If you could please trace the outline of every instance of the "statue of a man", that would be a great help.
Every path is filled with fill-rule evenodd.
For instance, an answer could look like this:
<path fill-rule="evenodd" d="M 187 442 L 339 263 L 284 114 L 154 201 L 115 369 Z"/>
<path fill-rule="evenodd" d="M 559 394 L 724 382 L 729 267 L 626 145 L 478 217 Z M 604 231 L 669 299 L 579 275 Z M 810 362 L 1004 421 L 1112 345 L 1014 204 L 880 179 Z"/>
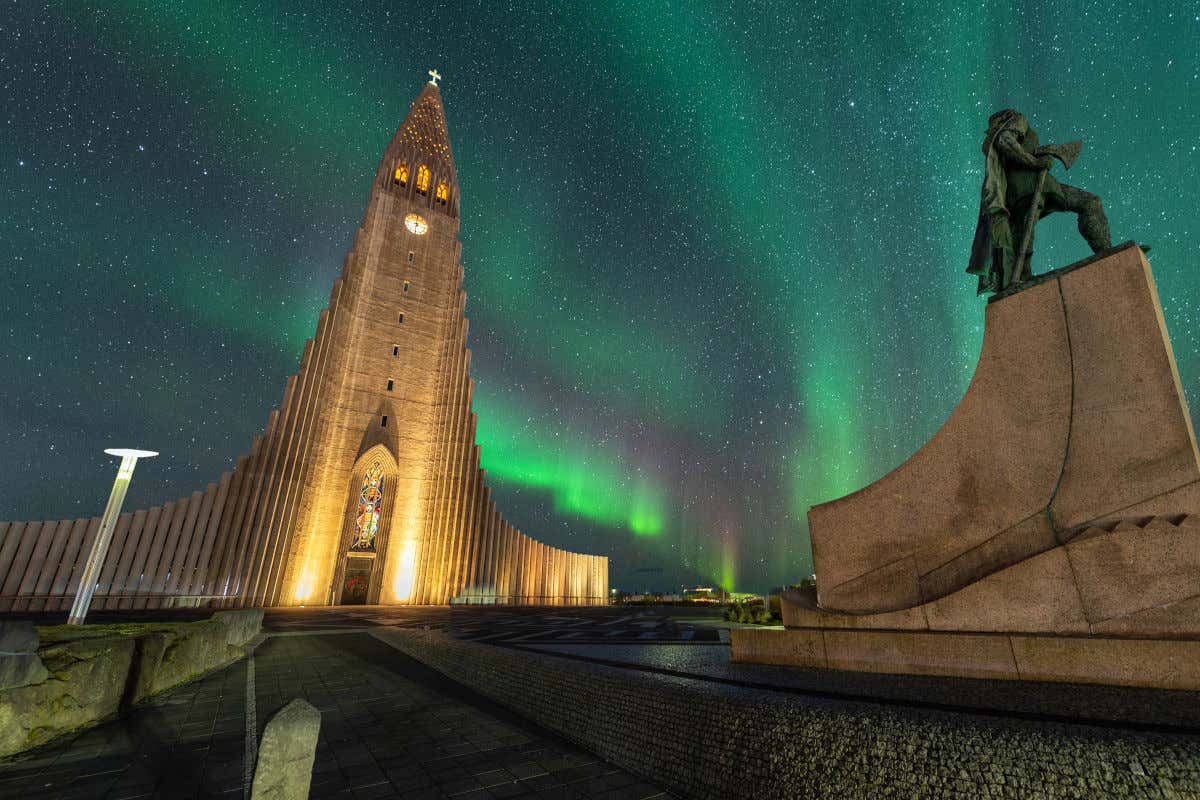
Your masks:
<path fill-rule="evenodd" d="M 1032 234 L 1029 230 L 1030 244 L 1021 262 L 1017 263 L 1033 202 L 1041 199 L 1037 219 L 1061 210 L 1077 214 L 1079 231 L 1094 253 L 1109 249 L 1112 245 L 1108 222 L 1099 197 L 1083 190 L 1061 183 L 1048 173 L 1040 182 L 1041 171 L 1050 169 L 1054 147 L 1043 148 L 1025 116 L 1014 109 L 1006 109 L 991 115 L 982 148 L 986 161 L 978 222 L 967 271 L 979 276 L 978 293 L 999 292 L 1031 278 Z M 1036 197 L 1041 183 L 1040 198 Z"/>

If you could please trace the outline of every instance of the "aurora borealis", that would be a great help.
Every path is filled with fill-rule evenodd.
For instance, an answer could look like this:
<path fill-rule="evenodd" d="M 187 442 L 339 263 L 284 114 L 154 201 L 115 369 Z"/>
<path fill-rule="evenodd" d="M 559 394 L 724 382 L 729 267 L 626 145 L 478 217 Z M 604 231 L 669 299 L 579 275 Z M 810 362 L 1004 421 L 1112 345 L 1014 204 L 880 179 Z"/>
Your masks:
<path fill-rule="evenodd" d="M 988 113 L 1010 105 L 1025 111 L 1044 142 L 1085 139 L 1081 160 L 1060 179 L 1103 196 L 1116 240 L 1146 242 L 1194 419 L 1200 403 L 1200 12 L 1196 3 L 890 3 L 885 14 L 874 4 L 596 2 L 506 6 L 494 3 L 84 2 L 9 3 L 0 17 L 0 254 L 6 265 L 0 405 L 6 478 L 0 485 L 0 519 L 88 517 L 101 511 L 115 467 L 101 450 L 114 445 L 152 447 L 164 455 L 139 465 L 126 508 L 150 505 L 202 488 L 249 448 L 294 370 L 359 222 L 379 156 L 433 66 L 439 70 L 462 191 L 462 231 L 479 442 L 498 504 L 512 523 L 550 545 L 610 556 L 613 587 L 669 589 L 699 581 L 759 590 L 809 574 L 806 508 L 857 489 L 908 458 L 942 424 L 967 386 L 981 345 L 983 303 L 964 269 L 975 221 L 983 160 L 978 148 Z M 1040 225 L 1035 271 L 1063 265 L 1089 254 L 1068 215 Z"/>

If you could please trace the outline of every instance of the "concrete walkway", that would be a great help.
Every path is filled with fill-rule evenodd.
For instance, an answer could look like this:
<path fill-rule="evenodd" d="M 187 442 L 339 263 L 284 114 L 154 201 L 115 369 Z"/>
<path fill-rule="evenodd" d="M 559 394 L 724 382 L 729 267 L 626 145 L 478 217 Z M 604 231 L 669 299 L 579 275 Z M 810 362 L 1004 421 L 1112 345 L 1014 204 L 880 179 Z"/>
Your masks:
<path fill-rule="evenodd" d="M 260 732 L 271 715 L 294 697 L 302 697 L 322 711 L 322 723 L 311 793 L 313 798 L 612 798 L 668 798 L 662 791 L 531 724 L 364 633 L 284 635 L 268 639 L 258 647 L 253 662 L 253 708 L 247 703 L 249 660 L 171 692 L 127 716 L 42 749 L 23 760 L 0 765 L 0 798 L 241 798 L 246 792 L 247 727 Z"/>

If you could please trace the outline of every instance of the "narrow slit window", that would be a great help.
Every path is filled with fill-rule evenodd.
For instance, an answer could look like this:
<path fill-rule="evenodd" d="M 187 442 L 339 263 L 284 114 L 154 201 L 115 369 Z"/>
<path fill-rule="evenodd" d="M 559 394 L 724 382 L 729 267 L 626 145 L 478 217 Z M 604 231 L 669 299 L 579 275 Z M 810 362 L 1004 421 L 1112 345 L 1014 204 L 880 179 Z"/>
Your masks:
<path fill-rule="evenodd" d="M 399 346 L 394 344 L 392 352 L 393 357 L 395 357 L 399 355 Z"/>
<path fill-rule="evenodd" d="M 431 174 L 429 168 L 423 164 L 418 167 L 416 186 L 418 192 L 423 195 L 427 194 L 429 189 L 431 178 Z"/>
<path fill-rule="evenodd" d="M 398 318 L 399 324 L 403 324 L 405 320 L 405 316 L 403 312 L 399 312 Z"/>
<path fill-rule="evenodd" d="M 385 389 L 389 392 L 393 391 L 394 383 L 395 382 L 391 379 L 390 378 L 387 382 L 387 389 Z"/>
<path fill-rule="evenodd" d="M 410 264 L 414 261 L 415 253 L 414 251 L 409 251 L 407 256 L 407 260 Z"/>
<path fill-rule="evenodd" d="M 383 415 L 381 419 L 381 427 L 386 427 L 388 418 L 387 415 Z"/>
<path fill-rule="evenodd" d="M 407 294 L 409 291 L 411 286 L 410 281 L 404 280 L 403 285 L 402 291 Z"/>

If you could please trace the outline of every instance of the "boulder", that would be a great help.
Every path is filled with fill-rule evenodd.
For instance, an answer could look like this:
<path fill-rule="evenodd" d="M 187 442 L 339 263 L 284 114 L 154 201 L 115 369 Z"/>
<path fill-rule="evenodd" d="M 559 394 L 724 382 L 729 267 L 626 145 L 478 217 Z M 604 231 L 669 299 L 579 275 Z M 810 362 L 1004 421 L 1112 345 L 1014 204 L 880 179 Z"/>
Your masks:
<path fill-rule="evenodd" d="M 120 635 L 76 640 L 44 648 L 40 655 L 48 676 L 39 682 L 0 691 L 0 758 L 35 747 L 63 734 L 92 725 L 117 713 L 120 708 L 135 647 L 134 639 Z"/>

